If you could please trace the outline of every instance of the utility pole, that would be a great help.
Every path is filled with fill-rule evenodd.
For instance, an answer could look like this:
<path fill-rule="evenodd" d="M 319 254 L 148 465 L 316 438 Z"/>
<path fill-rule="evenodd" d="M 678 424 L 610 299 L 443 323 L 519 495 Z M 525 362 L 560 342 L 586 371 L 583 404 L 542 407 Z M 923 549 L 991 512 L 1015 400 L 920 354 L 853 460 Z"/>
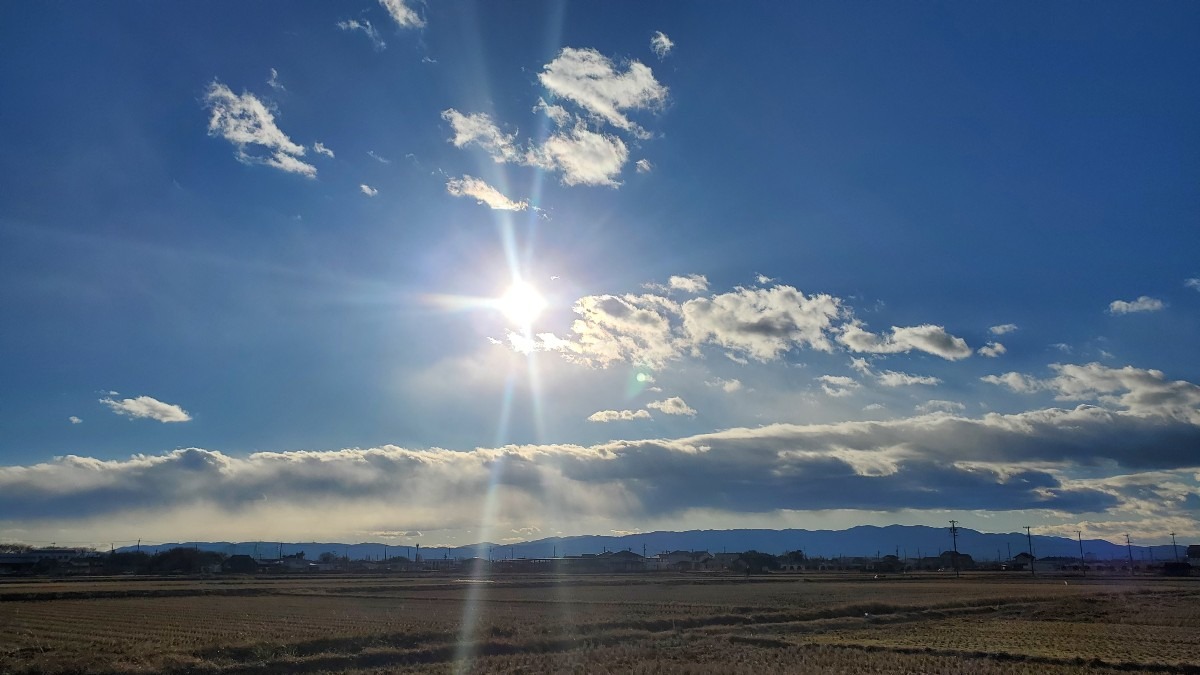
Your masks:
<path fill-rule="evenodd" d="M 1178 552 L 1176 543 L 1175 534 L 1173 531 L 1170 535 L 1172 539 L 1172 543 L 1175 561 L 1178 562 L 1179 560 Z"/>
<path fill-rule="evenodd" d="M 1084 576 L 1086 576 L 1086 562 L 1084 554 L 1083 546 L 1081 538 L 1081 531 L 1077 530 L 1076 532 L 1079 545 L 1081 564 L 1081 570 Z"/>
<path fill-rule="evenodd" d="M 137 552 L 140 553 L 141 541 L 140 537 L 137 542 Z"/>
<path fill-rule="evenodd" d="M 1133 574 L 1134 566 L 1132 552 L 1129 534 L 1125 534 L 1126 543 L 1131 575 Z"/>
<path fill-rule="evenodd" d="M 957 546 L 957 520 L 950 520 L 950 532 L 952 537 L 953 551 L 953 561 L 956 578 L 960 576 L 959 562 L 959 558 Z"/>
<path fill-rule="evenodd" d="M 1031 576 L 1036 576 L 1036 571 L 1034 567 L 1034 554 L 1031 536 L 1031 526 L 1024 526 L 1027 532 L 1027 540 L 1029 548 Z"/>

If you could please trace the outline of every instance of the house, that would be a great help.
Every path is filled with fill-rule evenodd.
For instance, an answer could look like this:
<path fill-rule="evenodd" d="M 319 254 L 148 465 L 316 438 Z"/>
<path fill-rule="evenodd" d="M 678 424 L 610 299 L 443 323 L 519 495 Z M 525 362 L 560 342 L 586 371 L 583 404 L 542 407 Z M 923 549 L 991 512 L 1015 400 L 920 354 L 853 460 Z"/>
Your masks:
<path fill-rule="evenodd" d="M 225 573 L 246 574 L 254 573 L 258 571 L 258 564 L 256 560 L 249 555 L 241 554 L 231 556 L 222 562 L 221 567 L 221 571 Z"/>
<path fill-rule="evenodd" d="M 714 567 L 712 555 L 706 551 L 689 551 L 677 550 L 660 554 L 659 558 L 666 568 L 681 571 L 691 571 L 712 569 Z"/>

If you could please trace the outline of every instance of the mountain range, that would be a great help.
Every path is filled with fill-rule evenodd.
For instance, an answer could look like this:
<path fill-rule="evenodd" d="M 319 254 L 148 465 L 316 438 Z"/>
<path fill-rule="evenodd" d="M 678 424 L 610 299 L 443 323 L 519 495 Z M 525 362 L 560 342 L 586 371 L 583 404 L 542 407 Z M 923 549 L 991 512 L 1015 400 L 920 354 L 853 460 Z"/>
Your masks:
<path fill-rule="evenodd" d="M 953 547 L 950 528 L 893 525 L 889 526 L 857 526 L 842 530 L 752 529 L 665 531 L 619 535 L 586 535 L 501 543 L 485 542 L 455 547 L 419 547 L 424 558 L 520 558 L 547 557 L 626 550 L 648 555 L 675 550 L 706 550 L 710 552 L 739 552 L 753 550 L 775 554 L 802 549 L 808 557 L 820 557 L 896 555 L 903 558 L 934 556 Z M 257 541 L 253 542 L 182 542 L 140 546 L 141 550 L 151 552 L 182 546 L 226 553 L 271 558 L 303 552 L 311 560 L 326 552 L 358 560 L 401 556 L 412 557 L 418 550 L 417 544 Z M 979 561 L 1004 560 L 1030 549 L 1026 533 L 986 533 L 959 527 L 957 549 Z M 1081 544 L 1085 557 L 1103 560 L 1133 558 L 1135 562 L 1175 559 L 1175 549 L 1170 545 L 1128 546 L 1100 539 L 1084 539 Z M 1078 558 L 1081 552 L 1079 540 L 1049 535 L 1032 535 L 1033 554 L 1038 558 L 1059 556 Z M 1179 542 L 1178 554 L 1183 556 L 1187 542 Z M 117 551 L 137 551 L 137 546 L 124 546 Z"/>

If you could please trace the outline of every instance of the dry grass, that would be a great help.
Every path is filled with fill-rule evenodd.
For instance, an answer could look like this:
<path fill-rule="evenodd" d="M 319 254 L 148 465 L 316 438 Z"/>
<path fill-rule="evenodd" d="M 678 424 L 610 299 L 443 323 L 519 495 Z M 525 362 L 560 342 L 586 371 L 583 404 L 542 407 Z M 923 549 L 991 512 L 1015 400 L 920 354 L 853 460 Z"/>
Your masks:
<path fill-rule="evenodd" d="M 126 580 L 0 585 L 0 626 L 0 673 L 143 672 L 279 673 L 286 672 L 720 672 L 975 673 L 1200 672 L 1200 586 L 1194 582 L 1146 579 L 1123 585 L 991 577 L 875 580 L 847 576 L 776 578 L 753 584 L 741 578 L 660 577 L 499 579 L 487 585 L 452 579 L 317 578 L 202 580 Z"/>

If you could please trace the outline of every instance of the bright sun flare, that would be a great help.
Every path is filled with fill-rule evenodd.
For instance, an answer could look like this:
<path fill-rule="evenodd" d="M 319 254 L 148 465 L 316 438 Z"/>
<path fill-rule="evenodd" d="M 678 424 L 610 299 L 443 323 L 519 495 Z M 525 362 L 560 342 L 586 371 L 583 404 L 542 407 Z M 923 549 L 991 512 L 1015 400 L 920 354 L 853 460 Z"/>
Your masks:
<path fill-rule="evenodd" d="M 523 328 L 528 328 L 533 321 L 539 316 L 546 306 L 546 302 L 542 296 L 533 286 L 521 281 L 516 281 L 498 301 L 498 307 L 508 320 Z"/>

